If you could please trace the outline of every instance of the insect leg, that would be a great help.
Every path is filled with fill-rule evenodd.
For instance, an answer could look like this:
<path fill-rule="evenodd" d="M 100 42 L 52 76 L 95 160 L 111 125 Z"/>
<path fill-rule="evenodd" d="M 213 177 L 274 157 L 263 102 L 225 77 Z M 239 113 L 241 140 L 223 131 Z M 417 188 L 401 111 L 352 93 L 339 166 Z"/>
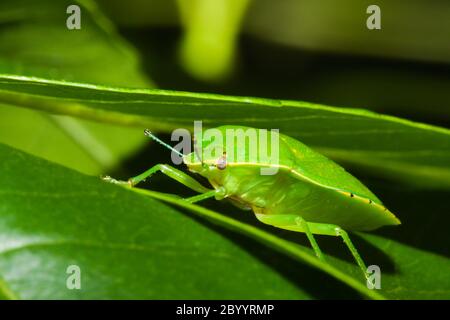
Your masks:
<path fill-rule="evenodd" d="M 261 214 L 256 214 L 257 219 L 263 223 L 271 225 L 275 227 L 292 231 L 301 232 L 306 233 L 307 237 L 310 242 L 312 247 L 315 252 L 316 256 L 321 260 L 325 260 L 324 256 L 313 235 L 314 230 L 310 227 L 316 225 L 306 221 L 298 215 L 290 214 L 275 214 L 271 215 Z"/>
<path fill-rule="evenodd" d="M 340 236 L 350 251 L 364 275 L 367 278 L 366 266 L 360 255 L 348 236 L 347 232 L 337 225 L 323 223 L 307 222 L 301 217 L 297 215 L 273 214 L 274 215 L 256 214 L 256 216 L 261 222 L 283 229 L 293 231 L 306 233 L 317 256 L 322 254 L 318 246 L 313 237 L 313 234 L 336 236 Z"/>
<path fill-rule="evenodd" d="M 306 234 L 308 239 L 310 242 L 312 247 L 315 252 L 316 256 L 321 260 L 324 261 L 325 259 L 322 252 L 315 239 L 308 225 L 308 221 L 307 223 L 302 217 L 298 216 L 297 218 L 296 216 L 295 222 L 303 229 Z"/>
<path fill-rule="evenodd" d="M 193 178 L 182 171 L 168 165 L 164 164 L 158 164 L 137 176 L 130 178 L 128 182 L 116 180 L 110 177 L 104 177 L 104 180 L 114 183 L 119 184 L 124 184 L 128 183 L 130 186 L 134 186 L 139 183 L 150 177 L 155 173 L 159 171 L 182 184 L 191 189 L 200 193 L 205 193 L 210 191 L 210 189 L 206 188 Z"/>
<path fill-rule="evenodd" d="M 351 241 L 346 231 L 341 228 L 337 226 L 336 226 L 335 230 L 337 235 L 341 237 L 349 249 L 352 254 L 358 265 L 361 269 L 365 277 L 367 278 L 367 269 L 365 264 L 356 248 Z"/>
<path fill-rule="evenodd" d="M 321 234 L 335 236 L 340 236 L 352 254 L 355 260 L 362 271 L 365 277 L 367 278 L 367 269 L 365 264 L 359 253 L 345 230 L 338 226 L 333 224 L 315 223 L 309 223 L 310 228 L 314 234 Z"/>
<path fill-rule="evenodd" d="M 184 200 L 189 202 L 190 203 L 194 203 L 200 201 L 216 196 L 220 191 L 221 190 L 210 190 L 210 191 L 194 196 L 188 198 L 184 198 Z"/>

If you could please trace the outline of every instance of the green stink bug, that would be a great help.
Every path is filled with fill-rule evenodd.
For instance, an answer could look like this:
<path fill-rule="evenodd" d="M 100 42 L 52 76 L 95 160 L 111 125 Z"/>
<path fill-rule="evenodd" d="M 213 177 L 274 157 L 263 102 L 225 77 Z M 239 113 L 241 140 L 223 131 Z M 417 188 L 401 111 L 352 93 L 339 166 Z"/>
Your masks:
<path fill-rule="evenodd" d="M 183 172 L 168 165 L 158 164 L 141 174 L 128 180 L 128 182 L 116 180 L 110 177 L 104 177 L 109 182 L 133 186 L 159 171 L 201 194 L 185 199 L 192 203 L 214 197 L 218 200 L 227 199 L 242 209 L 252 209 L 259 221 L 275 227 L 306 234 L 318 258 L 325 259 L 313 235 L 321 235 L 340 236 L 351 252 L 362 271 L 366 276 L 366 266 L 345 230 L 352 231 L 369 231 L 385 225 L 397 225 L 401 223 L 367 187 L 337 164 L 324 156 L 312 150 L 297 140 L 282 134 L 272 132 L 278 139 L 278 157 L 276 163 L 270 160 L 254 160 L 249 154 L 249 148 L 227 143 L 226 139 L 202 139 L 194 144 L 195 151 L 184 155 L 162 141 L 146 130 L 145 134 L 180 155 L 190 171 L 199 174 L 208 179 L 213 189 L 206 188 L 195 179 Z M 255 130 L 259 132 L 264 130 L 238 126 L 222 126 L 214 129 L 226 136 L 227 130 Z M 277 168 L 276 175 L 260 175 L 261 168 Z M 241 156 L 239 161 L 227 158 L 230 153 Z M 202 150 L 214 150 L 204 157 Z"/>

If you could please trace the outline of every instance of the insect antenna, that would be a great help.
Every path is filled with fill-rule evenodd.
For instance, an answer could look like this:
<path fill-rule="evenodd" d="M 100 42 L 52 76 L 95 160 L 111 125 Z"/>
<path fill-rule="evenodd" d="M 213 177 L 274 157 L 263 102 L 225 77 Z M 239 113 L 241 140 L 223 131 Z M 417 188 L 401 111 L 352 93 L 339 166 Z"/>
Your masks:
<path fill-rule="evenodd" d="M 145 129 L 144 132 L 145 135 L 150 138 L 154 140 L 160 144 L 167 148 L 173 152 L 174 152 L 180 156 L 183 157 L 184 155 L 180 152 L 178 151 L 168 144 L 164 142 L 157 137 L 154 134 L 153 135 L 149 129 Z"/>

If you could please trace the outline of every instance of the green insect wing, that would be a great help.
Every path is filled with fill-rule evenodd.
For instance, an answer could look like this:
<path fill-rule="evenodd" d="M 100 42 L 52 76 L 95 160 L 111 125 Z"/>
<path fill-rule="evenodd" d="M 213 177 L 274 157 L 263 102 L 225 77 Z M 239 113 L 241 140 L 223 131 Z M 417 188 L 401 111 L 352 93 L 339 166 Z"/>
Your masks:
<path fill-rule="evenodd" d="M 280 134 L 280 139 L 283 143 L 283 147 L 280 146 L 280 163 L 290 169 L 289 173 L 300 180 L 309 181 L 319 193 L 323 195 L 324 204 L 322 206 L 324 210 L 328 208 L 329 212 L 324 218 L 319 220 L 313 219 L 318 222 L 325 222 L 337 224 L 348 230 L 372 230 L 385 225 L 396 225 L 400 224 L 400 220 L 384 206 L 382 202 L 363 184 L 356 178 L 349 173 L 342 167 L 319 153 L 314 151 L 299 141 L 285 135 Z M 334 202 L 334 204 L 329 205 L 330 202 Z"/>
<path fill-rule="evenodd" d="M 342 167 L 319 153 L 314 151 L 301 142 L 286 135 L 280 134 L 280 138 L 282 145 L 280 159 L 280 164 L 290 168 L 298 175 L 326 188 L 347 192 L 372 201 L 373 202 L 381 205 L 382 203 L 371 191 L 356 178 L 349 173 Z"/>

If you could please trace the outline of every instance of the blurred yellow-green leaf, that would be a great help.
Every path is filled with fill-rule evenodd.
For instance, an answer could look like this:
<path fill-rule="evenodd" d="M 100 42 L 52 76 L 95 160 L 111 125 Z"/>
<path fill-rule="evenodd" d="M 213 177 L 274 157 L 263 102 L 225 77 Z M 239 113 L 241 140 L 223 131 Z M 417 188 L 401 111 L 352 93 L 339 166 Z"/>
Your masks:
<path fill-rule="evenodd" d="M 3 1 L 0 5 L 0 72 L 14 72 L 30 76 L 41 76 L 52 79 L 78 81 L 137 87 L 149 87 L 150 83 L 139 69 L 139 59 L 134 50 L 115 32 L 114 27 L 90 1 L 79 3 L 82 9 L 82 30 L 68 30 L 66 26 L 67 13 L 66 8 L 74 1 L 29 1 Z M 0 141 L 84 172 L 92 174 L 99 174 L 109 169 L 119 166 L 122 158 L 143 144 L 143 137 L 137 134 L 136 130 L 125 129 L 120 127 L 63 117 L 52 116 L 38 112 L 13 108 L 5 104 L 0 108 Z M 44 145 L 41 138 L 47 141 Z"/>

